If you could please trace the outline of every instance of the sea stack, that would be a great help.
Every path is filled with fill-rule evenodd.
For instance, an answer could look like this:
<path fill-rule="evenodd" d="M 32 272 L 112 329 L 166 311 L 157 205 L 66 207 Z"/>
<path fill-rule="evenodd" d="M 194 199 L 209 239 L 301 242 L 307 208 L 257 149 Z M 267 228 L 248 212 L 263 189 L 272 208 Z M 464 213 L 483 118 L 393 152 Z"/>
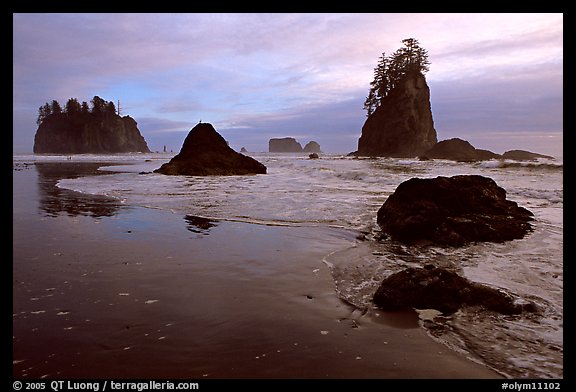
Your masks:
<path fill-rule="evenodd" d="M 406 75 L 399 83 L 382 101 L 380 105 L 367 119 L 362 128 L 362 134 L 359 140 L 357 156 L 406 157 L 416 157 L 422 155 L 437 143 L 437 134 L 434 126 L 430 103 L 430 91 L 423 74 L 419 72 L 413 72 Z"/>
<path fill-rule="evenodd" d="M 180 152 L 169 161 L 153 172 L 169 175 L 185 175 L 198 176 L 221 175 L 233 175 L 266 174 L 267 169 L 264 165 L 252 158 L 239 153 L 230 148 L 225 140 L 214 128 L 210 123 L 199 123 L 190 131 L 185 140 Z"/>
<path fill-rule="evenodd" d="M 269 152 L 278 152 L 283 153 L 290 152 L 294 152 L 298 153 L 303 151 L 301 144 L 297 142 L 294 138 L 290 137 L 284 138 L 273 138 L 269 140 Z"/>
<path fill-rule="evenodd" d="M 150 151 L 145 140 L 138 129 L 136 121 L 129 116 L 120 116 L 114 113 L 89 114 L 80 114 L 56 113 L 49 116 L 42 121 L 35 134 L 33 152 L 37 154 L 47 153 L 58 154 L 80 154 L 84 153 L 101 154 L 124 153 L 134 152 L 149 153 Z"/>
<path fill-rule="evenodd" d="M 303 152 L 310 153 L 321 153 L 321 149 L 319 143 L 318 143 L 315 141 L 309 141 L 311 142 L 307 143 L 303 149 Z"/>

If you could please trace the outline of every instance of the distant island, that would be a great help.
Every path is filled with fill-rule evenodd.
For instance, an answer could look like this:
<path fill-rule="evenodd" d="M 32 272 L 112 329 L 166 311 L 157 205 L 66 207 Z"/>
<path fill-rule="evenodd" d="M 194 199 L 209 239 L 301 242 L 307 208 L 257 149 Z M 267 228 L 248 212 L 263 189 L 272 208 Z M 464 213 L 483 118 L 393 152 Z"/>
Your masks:
<path fill-rule="evenodd" d="M 388 57 L 384 52 L 374 70 L 374 79 L 370 84 L 370 88 L 364 105 L 367 115 L 358 143 L 358 150 L 348 155 L 406 158 L 418 157 L 422 160 L 433 159 L 442 159 L 467 162 L 495 159 L 532 160 L 543 158 L 553 159 L 553 157 L 522 150 L 510 150 L 501 155 L 487 150 L 477 149 L 467 141 L 455 138 L 438 142 L 430 105 L 430 90 L 424 75 L 429 69 L 428 54 L 414 37 L 402 40 L 403 46 Z"/>
<path fill-rule="evenodd" d="M 273 138 L 269 140 L 269 152 L 291 153 L 299 153 L 303 152 L 310 153 L 321 153 L 320 146 L 316 141 L 311 141 L 302 148 L 301 144 L 291 137 L 286 137 L 284 138 Z"/>
<path fill-rule="evenodd" d="M 108 102 L 95 95 L 91 102 L 91 107 L 85 101 L 80 104 L 76 98 L 70 98 L 63 109 L 56 99 L 40 107 L 37 120 L 38 128 L 35 135 L 33 153 L 71 154 L 92 153 L 104 154 L 137 152 L 149 153 L 150 151 L 145 140 L 138 129 L 136 121 L 129 116 L 120 116 L 113 102 Z"/>

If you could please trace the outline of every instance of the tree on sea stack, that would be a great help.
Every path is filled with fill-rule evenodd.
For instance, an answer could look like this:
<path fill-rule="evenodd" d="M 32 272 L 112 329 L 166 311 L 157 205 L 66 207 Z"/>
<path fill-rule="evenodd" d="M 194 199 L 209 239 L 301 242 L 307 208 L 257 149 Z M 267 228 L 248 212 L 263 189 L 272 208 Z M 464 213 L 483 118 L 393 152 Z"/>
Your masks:
<path fill-rule="evenodd" d="M 357 156 L 413 157 L 419 156 L 435 145 L 437 141 L 437 137 L 433 122 L 431 109 L 429 88 L 424 75 L 429 69 L 428 52 L 422 48 L 417 40 L 413 38 L 401 40 L 404 46 L 395 51 L 390 57 L 383 53 L 374 69 L 374 79 L 370 84 L 368 95 L 364 103 L 364 108 L 367 112 L 367 119 L 362 129 L 362 134 L 359 140 Z"/>
<path fill-rule="evenodd" d="M 367 116 L 369 116 L 381 105 L 382 101 L 389 93 L 404 77 L 410 73 L 418 73 L 425 74 L 429 69 L 428 52 L 422 48 L 417 40 L 412 38 L 402 40 L 404 47 L 398 49 L 394 54 L 389 57 L 383 52 L 376 67 L 374 69 L 374 79 L 370 84 L 369 92 L 364 104 L 364 109 L 367 110 Z"/>
<path fill-rule="evenodd" d="M 35 154 L 49 153 L 54 154 L 70 154 L 93 153 L 103 154 L 137 152 L 150 152 L 146 142 L 138 129 L 136 121 L 129 116 L 120 117 L 116 112 L 114 102 L 108 102 L 97 96 L 93 96 L 91 110 L 86 100 L 80 104 L 77 98 L 70 98 L 66 103 L 63 108 L 56 99 L 39 107 L 37 120 L 38 128 L 35 135 L 33 150 Z"/>

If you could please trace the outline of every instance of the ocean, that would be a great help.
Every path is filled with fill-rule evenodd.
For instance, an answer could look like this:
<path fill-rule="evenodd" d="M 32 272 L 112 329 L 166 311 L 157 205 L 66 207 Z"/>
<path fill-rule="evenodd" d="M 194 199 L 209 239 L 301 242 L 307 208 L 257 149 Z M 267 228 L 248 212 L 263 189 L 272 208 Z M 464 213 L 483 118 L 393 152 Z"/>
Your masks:
<path fill-rule="evenodd" d="M 170 159 L 173 154 L 75 155 L 70 158 L 75 162 L 107 162 L 98 169 L 102 174 L 56 179 L 58 189 L 115 200 L 119 205 L 165 211 L 185 218 L 190 232 L 199 236 L 209 236 L 211 228 L 221 222 L 241 223 L 257 227 L 278 227 L 287 232 L 294 228 L 319 229 L 342 233 L 341 240 L 329 245 L 318 243 L 322 262 L 330 272 L 335 292 L 341 300 L 354 307 L 365 317 L 384 318 L 385 314 L 372 305 L 371 298 L 384 278 L 405 268 L 433 264 L 453 270 L 473 281 L 506 290 L 516 296 L 518 301 L 532 301 L 542 309 L 541 314 L 503 315 L 470 308 L 446 317 L 431 310 L 417 310 L 418 326 L 439 343 L 509 378 L 563 378 L 563 161 L 542 159 L 534 162 L 494 161 L 463 163 L 439 160 L 419 161 L 415 159 L 361 158 L 324 154 L 318 159 L 310 159 L 304 154 L 249 153 L 268 168 L 267 175 L 216 177 L 167 176 L 151 172 Z M 478 243 L 459 248 L 405 246 L 391 241 L 377 240 L 376 212 L 399 184 L 413 177 L 427 178 L 471 174 L 489 177 L 507 191 L 507 198 L 534 213 L 533 231 L 524 238 L 504 243 Z M 64 162 L 68 157 L 56 156 L 14 155 L 14 164 Z M 274 263 L 260 268 L 275 270 Z"/>

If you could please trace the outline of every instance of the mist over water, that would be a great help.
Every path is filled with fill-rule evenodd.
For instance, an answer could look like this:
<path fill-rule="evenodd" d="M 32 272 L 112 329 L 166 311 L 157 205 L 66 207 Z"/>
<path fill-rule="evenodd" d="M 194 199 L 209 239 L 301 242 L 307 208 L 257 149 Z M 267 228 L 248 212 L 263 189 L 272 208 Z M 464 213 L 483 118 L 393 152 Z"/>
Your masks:
<path fill-rule="evenodd" d="M 327 227 L 351 232 L 360 238 L 346 249 L 336 249 L 323 259 L 331 270 L 336 291 L 341 298 L 377 318 L 380 311 L 372 307 L 371 298 L 383 278 L 407 267 L 431 263 L 457 272 L 476 282 L 481 282 L 510 292 L 520 301 L 534 301 L 542 310 L 542 315 L 505 316 L 475 309 L 464 309 L 449 317 L 421 317 L 420 323 L 438 340 L 509 377 L 558 378 L 563 376 L 563 165 L 562 160 L 542 160 L 535 162 L 493 161 L 470 163 L 382 158 L 374 159 L 324 155 L 319 160 L 310 160 L 305 154 L 250 154 L 268 167 L 268 174 L 252 176 L 206 177 L 167 176 L 151 172 L 171 157 L 164 154 L 149 154 L 106 156 L 74 156 L 73 159 L 114 161 L 99 169 L 107 175 L 62 179 L 56 183 L 59 188 L 88 194 L 112 197 L 124 204 L 170 211 L 186 217 L 188 223 L 200 235 L 221 220 L 243 222 L 257 225 Z M 507 191 L 507 198 L 530 210 L 535 216 L 534 231 L 522 239 L 500 244 L 475 244 L 455 249 L 432 247 L 408 247 L 387 241 L 377 241 L 376 212 L 400 183 L 414 177 L 428 178 L 474 173 L 491 178 Z M 37 160 L 57 159 L 49 157 L 33 157 Z M 25 161 L 31 157 L 14 157 Z"/>

